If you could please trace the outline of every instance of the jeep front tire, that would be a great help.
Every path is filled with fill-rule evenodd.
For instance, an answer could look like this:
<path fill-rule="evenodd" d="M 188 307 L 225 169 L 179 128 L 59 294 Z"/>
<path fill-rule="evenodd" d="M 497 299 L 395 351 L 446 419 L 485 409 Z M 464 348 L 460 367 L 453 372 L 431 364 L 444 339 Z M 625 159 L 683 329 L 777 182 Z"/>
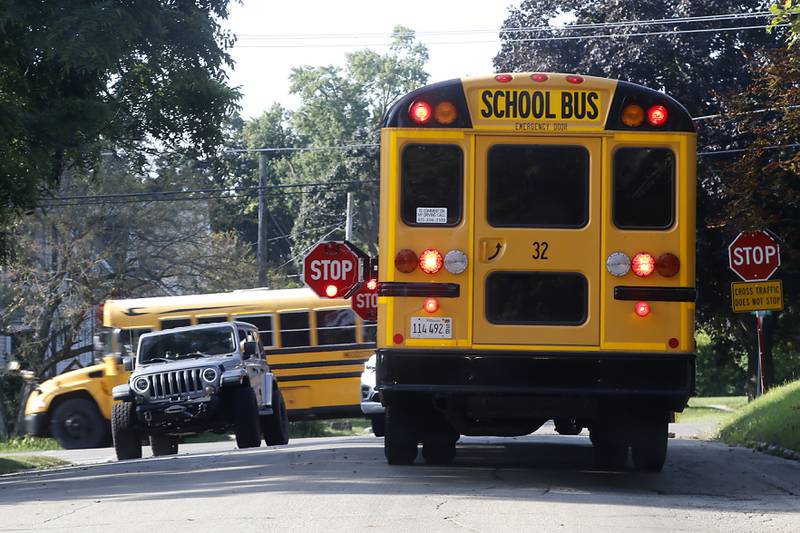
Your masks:
<path fill-rule="evenodd" d="M 112 429 L 112 437 L 116 453 L 118 460 L 138 459 L 142 457 L 142 450 L 140 438 L 136 425 L 135 405 L 131 402 L 121 402 L 113 405 L 111 425 Z"/>
<path fill-rule="evenodd" d="M 232 391 L 234 412 L 234 427 L 237 445 L 240 449 L 245 448 L 259 447 L 261 443 L 260 428 L 258 409 L 254 392 L 250 387 L 241 387 Z"/>

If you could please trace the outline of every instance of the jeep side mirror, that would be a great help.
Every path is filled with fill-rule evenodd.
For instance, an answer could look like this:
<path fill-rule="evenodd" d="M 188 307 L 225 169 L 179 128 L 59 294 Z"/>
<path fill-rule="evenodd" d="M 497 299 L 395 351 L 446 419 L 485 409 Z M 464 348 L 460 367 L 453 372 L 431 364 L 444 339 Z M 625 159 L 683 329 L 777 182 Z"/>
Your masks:
<path fill-rule="evenodd" d="M 128 371 L 133 371 L 135 366 L 135 359 L 132 357 L 128 356 L 123 358 L 123 365 L 125 370 Z"/>
<path fill-rule="evenodd" d="M 253 341 L 248 341 L 244 343 L 243 359 L 249 359 L 254 356 L 257 352 L 257 342 Z"/>

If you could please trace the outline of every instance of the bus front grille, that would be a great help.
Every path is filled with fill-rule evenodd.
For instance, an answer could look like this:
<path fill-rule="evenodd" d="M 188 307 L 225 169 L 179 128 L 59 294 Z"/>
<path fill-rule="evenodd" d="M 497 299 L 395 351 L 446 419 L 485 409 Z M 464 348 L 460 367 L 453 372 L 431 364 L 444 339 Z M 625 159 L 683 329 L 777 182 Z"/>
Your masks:
<path fill-rule="evenodd" d="M 203 368 L 190 369 L 165 372 L 148 376 L 151 394 L 151 398 L 156 399 L 162 399 L 183 394 L 201 392 L 203 389 L 203 385 L 201 375 Z"/>

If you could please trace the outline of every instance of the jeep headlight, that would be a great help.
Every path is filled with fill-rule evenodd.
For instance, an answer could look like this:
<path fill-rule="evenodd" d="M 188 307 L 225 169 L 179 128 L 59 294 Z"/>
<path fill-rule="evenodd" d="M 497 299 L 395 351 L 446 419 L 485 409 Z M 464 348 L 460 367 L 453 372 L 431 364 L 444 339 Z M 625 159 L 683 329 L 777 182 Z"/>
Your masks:
<path fill-rule="evenodd" d="M 132 384 L 132 388 L 139 394 L 143 394 L 147 392 L 149 388 L 149 382 L 145 377 L 140 377 L 133 380 Z"/>
<path fill-rule="evenodd" d="M 217 379 L 218 375 L 217 370 L 213 368 L 205 368 L 202 373 L 202 378 L 205 382 L 210 383 L 215 383 Z"/>

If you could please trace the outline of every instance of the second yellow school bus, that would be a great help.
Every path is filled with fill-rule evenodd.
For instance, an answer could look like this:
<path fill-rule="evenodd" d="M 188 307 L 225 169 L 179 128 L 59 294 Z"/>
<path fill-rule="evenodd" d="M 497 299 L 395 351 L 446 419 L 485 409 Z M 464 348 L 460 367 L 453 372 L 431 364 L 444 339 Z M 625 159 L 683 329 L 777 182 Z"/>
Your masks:
<path fill-rule="evenodd" d="M 420 442 L 425 460 L 434 464 L 453 461 L 458 435 L 524 435 L 551 419 L 561 433 L 576 433 L 588 427 L 600 465 L 620 467 L 632 449 L 633 465 L 642 470 L 661 470 L 666 455 L 668 422 L 672 412 L 682 411 L 694 386 L 695 176 L 696 135 L 690 116 L 677 101 L 663 93 L 623 81 L 556 73 L 516 73 L 454 80 L 423 87 L 398 99 L 383 118 L 381 137 L 380 271 L 377 384 L 387 408 L 385 451 L 390 464 L 412 463 Z"/>

